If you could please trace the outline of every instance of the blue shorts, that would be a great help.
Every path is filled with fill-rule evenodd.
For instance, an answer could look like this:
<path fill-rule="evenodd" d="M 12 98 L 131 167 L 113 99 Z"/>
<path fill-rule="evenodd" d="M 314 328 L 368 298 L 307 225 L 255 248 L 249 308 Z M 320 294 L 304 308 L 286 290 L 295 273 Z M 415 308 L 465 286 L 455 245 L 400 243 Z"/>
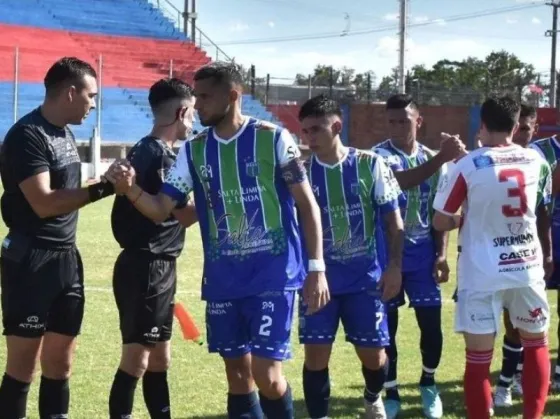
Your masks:
<path fill-rule="evenodd" d="M 546 288 L 550 290 L 555 289 L 560 289 L 560 263 L 555 263 L 554 267 L 555 267 L 554 271 L 549 280 L 547 281 Z"/>
<path fill-rule="evenodd" d="M 386 312 L 384 303 L 380 300 L 380 293 L 375 291 L 363 291 L 358 293 L 346 294 L 332 296 L 330 302 L 320 311 L 312 315 L 305 315 L 306 307 L 303 303 L 303 299 L 300 295 L 299 314 L 299 339 L 301 344 L 330 344 L 334 343 L 340 320 L 342 322 L 346 336 L 346 340 L 357 346 L 366 347 L 382 347 L 390 345 Z"/>
<path fill-rule="evenodd" d="M 225 358 L 238 358 L 249 352 L 253 355 L 264 358 L 283 361 L 290 358 L 290 335 L 292 324 L 295 295 L 296 291 L 276 291 L 239 299 L 224 301 L 208 301 L 206 311 L 206 325 L 209 353 L 218 353 Z"/>
<path fill-rule="evenodd" d="M 428 268 L 416 271 L 402 273 L 402 287 L 400 293 L 386 304 L 389 310 L 396 309 L 401 306 L 405 305 L 405 292 L 409 301 L 409 307 L 440 307 L 442 303 L 440 286 L 437 284 L 433 274 L 432 265 Z"/>

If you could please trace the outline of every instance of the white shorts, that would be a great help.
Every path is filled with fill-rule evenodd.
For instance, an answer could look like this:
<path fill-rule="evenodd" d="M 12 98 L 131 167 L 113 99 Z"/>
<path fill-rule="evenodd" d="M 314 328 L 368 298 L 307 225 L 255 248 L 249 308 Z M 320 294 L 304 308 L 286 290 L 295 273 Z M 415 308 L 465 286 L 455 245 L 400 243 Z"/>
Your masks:
<path fill-rule="evenodd" d="M 455 331 L 459 333 L 484 334 L 494 334 L 499 331 L 503 309 L 507 309 L 514 328 L 523 330 L 529 333 L 540 333 L 548 330 L 550 322 L 550 311 L 544 284 L 534 286 L 489 292 L 480 292 L 468 290 L 462 290 L 458 292 L 455 316 Z"/>

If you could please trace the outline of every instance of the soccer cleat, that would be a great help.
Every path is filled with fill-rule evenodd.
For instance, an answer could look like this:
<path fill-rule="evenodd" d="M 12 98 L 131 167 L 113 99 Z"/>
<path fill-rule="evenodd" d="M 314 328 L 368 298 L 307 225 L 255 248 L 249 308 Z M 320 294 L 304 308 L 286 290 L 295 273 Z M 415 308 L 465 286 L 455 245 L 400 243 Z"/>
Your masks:
<path fill-rule="evenodd" d="M 521 375 L 520 373 L 516 373 L 513 377 L 512 384 L 512 393 L 516 395 L 517 396 L 522 396 L 523 394 L 522 386 L 521 381 Z"/>
<path fill-rule="evenodd" d="M 365 415 L 365 419 L 387 419 L 387 417 L 383 401 L 381 397 L 378 397 L 376 401 L 372 403 L 364 399 Z"/>
<path fill-rule="evenodd" d="M 401 402 L 393 399 L 386 399 L 384 402 L 385 411 L 386 413 L 387 419 L 395 419 L 397 416 L 401 409 Z"/>
<path fill-rule="evenodd" d="M 509 388 L 498 386 L 496 389 L 494 396 L 494 406 L 499 407 L 510 407 L 513 405 L 512 396 L 512 392 L 511 388 Z"/>
<path fill-rule="evenodd" d="M 442 418 L 443 414 L 443 410 L 442 403 L 440 398 L 439 393 L 435 385 L 433 386 L 421 386 L 420 389 L 423 409 L 425 416 L 429 419 L 437 419 Z"/>

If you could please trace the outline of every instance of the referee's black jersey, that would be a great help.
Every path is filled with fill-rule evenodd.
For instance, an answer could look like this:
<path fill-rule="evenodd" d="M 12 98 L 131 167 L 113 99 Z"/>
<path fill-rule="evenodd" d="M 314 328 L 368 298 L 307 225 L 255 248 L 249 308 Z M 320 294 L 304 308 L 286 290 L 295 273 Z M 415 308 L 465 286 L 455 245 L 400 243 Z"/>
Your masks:
<path fill-rule="evenodd" d="M 111 224 L 114 237 L 123 249 L 146 250 L 154 254 L 175 257 L 179 256 L 184 246 L 185 234 L 185 228 L 171 215 L 167 220 L 160 224 L 156 224 L 150 219 L 141 214 L 125 196 L 115 196 L 111 217 Z M 153 195 L 157 195 L 167 172 L 175 162 L 176 156 L 172 149 L 167 146 L 164 141 L 148 135 L 138 142 L 130 151 L 127 158 L 136 171 L 136 183 L 146 192 Z M 184 207 L 185 203 L 181 203 L 177 208 Z"/>
<path fill-rule="evenodd" d="M 0 173 L 4 190 L 1 200 L 1 211 L 3 220 L 10 230 L 23 234 L 32 239 L 34 244 L 46 248 L 71 245 L 75 243 L 78 218 L 78 210 L 55 216 L 43 218 L 36 214 L 20 188 L 20 183 L 29 178 L 44 172 L 49 172 L 51 190 L 81 188 L 81 164 L 73 133 L 68 127 L 59 127 L 52 124 L 43 117 L 40 108 L 36 108 L 13 125 L 4 138 L 0 158 Z"/>

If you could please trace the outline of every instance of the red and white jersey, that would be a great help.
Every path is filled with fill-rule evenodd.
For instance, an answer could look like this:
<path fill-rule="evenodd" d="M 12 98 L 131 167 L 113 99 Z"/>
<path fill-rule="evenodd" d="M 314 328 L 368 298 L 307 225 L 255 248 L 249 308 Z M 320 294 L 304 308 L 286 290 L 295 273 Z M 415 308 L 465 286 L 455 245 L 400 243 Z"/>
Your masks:
<path fill-rule="evenodd" d="M 461 207 L 463 216 L 459 240 L 461 251 L 458 262 L 458 290 L 493 291 L 521 287 L 543 282 L 542 251 L 537 232 L 536 210 L 539 205 L 551 203 L 551 168 L 537 151 L 515 145 L 501 147 L 482 147 L 472 152 L 458 161 L 440 181 L 433 206 L 435 210 L 447 215 L 454 215 Z"/>

